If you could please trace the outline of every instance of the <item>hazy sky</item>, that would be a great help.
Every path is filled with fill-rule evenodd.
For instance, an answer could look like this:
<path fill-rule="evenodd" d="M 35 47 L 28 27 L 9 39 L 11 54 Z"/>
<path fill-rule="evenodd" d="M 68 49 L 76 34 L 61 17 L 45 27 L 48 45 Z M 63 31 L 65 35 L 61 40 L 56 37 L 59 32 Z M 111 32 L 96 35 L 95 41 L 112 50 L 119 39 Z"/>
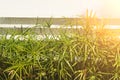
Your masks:
<path fill-rule="evenodd" d="M 120 0 L 0 0 L 0 16 L 3 17 L 13 17 L 11 16 L 20 17 L 38 17 L 36 16 L 43 17 L 52 17 L 50 16 L 57 17 L 61 17 L 65 16 L 72 17 L 78 15 L 83 15 L 88 7 L 89 10 L 93 10 L 98 16 L 105 17 L 120 17 Z"/>

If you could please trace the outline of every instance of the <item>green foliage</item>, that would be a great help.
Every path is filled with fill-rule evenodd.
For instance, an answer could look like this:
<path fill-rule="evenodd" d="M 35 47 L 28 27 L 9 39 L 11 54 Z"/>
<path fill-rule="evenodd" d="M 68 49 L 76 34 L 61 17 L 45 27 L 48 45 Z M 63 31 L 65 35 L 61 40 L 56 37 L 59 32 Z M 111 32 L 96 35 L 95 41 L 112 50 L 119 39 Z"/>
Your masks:
<path fill-rule="evenodd" d="M 94 29 L 90 26 L 93 26 L 90 22 L 91 17 L 87 16 L 86 21 L 87 22 L 83 25 L 83 29 L 85 34 L 79 35 L 77 31 L 71 34 L 73 34 L 72 36 L 68 36 L 68 34 L 63 32 L 61 32 L 59 39 L 56 39 L 54 35 L 50 34 L 54 37 L 50 38 L 48 37 L 50 36 L 44 35 L 45 37 L 46 38 L 37 40 L 34 34 L 31 35 L 31 29 L 27 29 L 21 33 L 21 36 L 15 39 L 16 33 L 11 34 L 13 35 L 8 39 L 6 38 L 7 34 L 3 36 L 0 37 L 0 80 L 120 80 L 120 43 L 118 40 L 114 41 L 109 40 L 105 37 L 107 33 L 104 33 L 105 36 L 98 36 L 98 33 L 89 33 Z M 47 24 L 49 28 L 49 23 L 47 23 Z M 27 37 L 24 36 L 28 35 L 27 36 Z M 22 37 L 23 39 L 20 38 Z"/>

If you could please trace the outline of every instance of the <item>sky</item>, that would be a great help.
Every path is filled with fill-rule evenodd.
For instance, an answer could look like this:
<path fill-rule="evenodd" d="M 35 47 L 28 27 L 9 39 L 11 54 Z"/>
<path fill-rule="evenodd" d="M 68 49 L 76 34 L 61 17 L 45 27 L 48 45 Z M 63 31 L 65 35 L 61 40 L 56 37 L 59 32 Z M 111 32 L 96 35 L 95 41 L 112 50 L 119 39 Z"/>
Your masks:
<path fill-rule="evenodd" d="M 116 18 L 120 17 L 120 7 L 119 3 L 120 5 L 120 0 L 0 0 L 0 17 L 77 17 L 81 15 L 84 15 L 87 9 L 90 11 L 91 10 L 96 13 L 97 16 L 100 17 L 111 17 L 109 18 L 113 17 Z"/>

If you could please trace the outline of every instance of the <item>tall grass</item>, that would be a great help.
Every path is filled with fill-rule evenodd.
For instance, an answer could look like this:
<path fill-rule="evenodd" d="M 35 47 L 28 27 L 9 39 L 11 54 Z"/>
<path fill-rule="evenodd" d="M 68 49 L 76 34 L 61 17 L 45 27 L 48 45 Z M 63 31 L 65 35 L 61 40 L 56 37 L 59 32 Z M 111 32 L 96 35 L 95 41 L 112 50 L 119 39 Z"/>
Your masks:
<path fill-rule="evenodd" d="M 7 34 L 5 36 L 1 36 L 0 39 L 0 80 L 120 80 L 120 43 L 117 39 L 116 41 L 108 40 L 109 39 L 105 37 L 107 36 L 108 38 L 108 34 L 104 32 L 104 28 L 97 30 L 93 32 L 93 27 L 98 25 L 97 21 L 95 24 L 91 23 L 91 19 L 92 21 L 93 17 L 95 22 L 95 16 L 88 15 L 88 12 L 85 18 L 85 22 L 83 22 L 82 34 L 77 34 L 80 33 L 79 30 L 75 30 L 77 31 L 72 33 L 73 35 L 68 37 L 68 33 L 63 33 L 65 32 L 60 31 L 60 36 L 58 40 L 54 37 L 50 38 L 46 35 L 45 39 L 41 39 L 39 40 L 35 39 L 33 32 L 31 37 L 31 29 L 27 29 L 24 31 L 22 31 L 21 35 L 23 36 L 27 35 L 29 37 L 24 37 L 23 41 L 22 39 L 21 41 L 20 37 L 14 38 L 17 33 L 13 32 L 9 39 L 6 38 Z M 47 25 L 49 28 L 51 24 L 47 23 Z"/>

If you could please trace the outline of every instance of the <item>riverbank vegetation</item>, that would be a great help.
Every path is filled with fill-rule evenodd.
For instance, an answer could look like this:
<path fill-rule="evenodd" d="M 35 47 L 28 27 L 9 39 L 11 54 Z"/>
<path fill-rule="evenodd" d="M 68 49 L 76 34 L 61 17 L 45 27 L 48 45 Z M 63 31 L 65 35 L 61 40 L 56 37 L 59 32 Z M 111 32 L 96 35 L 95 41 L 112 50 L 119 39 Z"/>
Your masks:
<path fill-rule="evenodd" d="M 32 36 L 30 33 L 30 29 L 27 30 L 20 34 L 24 36 L 28 35 L 22 39 L 19 36 L 15 38 L 15 34 L 13 31 L 9 39 L 6 38 L 7 34 L 7 33 L 3 36 L 0 37 L 0 80 L 120 80 L 120 41 L 116 38 L 112 38 L 114 37 L 110 35 L 110 31 L 106 31 L 104 28 L 104 24 L 102 24 L 102 23 L 98 25 L 96 21 L 95 23 L 97 24 L 91 24 L 91 19 L 95 18 L 95 16 L 89 16 L 87 15 L 84 22 L 82 29 L 82 33 L 81 34 L 81 29 L 78 29 L 70 34 L 70 33 L 60 31 L 60 35 L 59 35 L 56 40 L 55 35 L 51 34 L 52 36 L 50 39 L 48 35 L 43 35 L 46 37 L 43 39 L 36 39 L 36 38 L 33 31 Z M 94 27 L 95 25 L 97 29 L 93 31 Z M 45 25 L 49 27 L 48 22 L 47 25 Z M 51 30 L 50 27 L 49 30 Z"/>

